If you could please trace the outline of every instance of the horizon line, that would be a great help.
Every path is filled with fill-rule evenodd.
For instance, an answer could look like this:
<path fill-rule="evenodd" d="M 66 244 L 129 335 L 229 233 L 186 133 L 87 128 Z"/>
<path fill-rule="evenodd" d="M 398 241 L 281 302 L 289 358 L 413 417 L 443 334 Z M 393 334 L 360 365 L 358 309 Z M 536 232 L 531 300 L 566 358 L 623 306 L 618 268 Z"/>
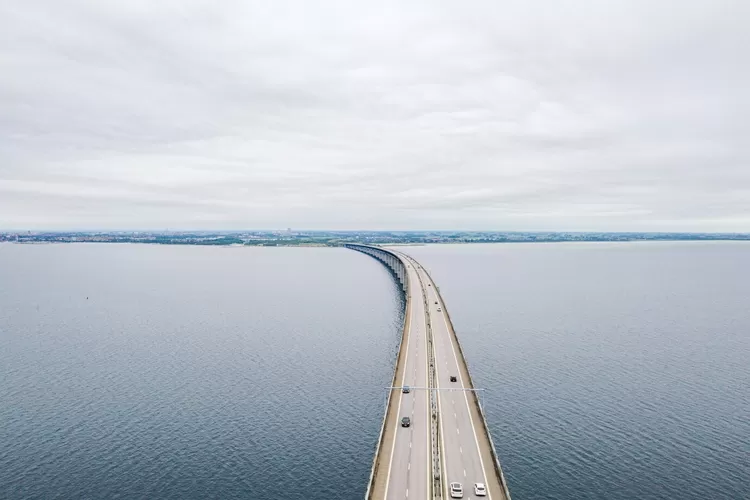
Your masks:
<path fill-rule="evenodd" d="M 539 233 L 554 234 L 679 234 L 692 235 L 715 234 L 738 235 L 750 235 L 750 231 L 746 232 L 730 231 L 677 231 L 673 230 L 657 231 L 626 230 L 618 231 L 583 230 L 512 230 L 478 229 L 469 230 L 465 229 L 441 229 L 437 230 L 415 229 L 401 229 L 397 230 L 381 229 L 374 230 L 370 229 L 294 229 L 290 228 L 284 229 L 27 229 L 6 229 L 0 228 L 0 233 L 20 233 L 24 232 L 47 233 L 171 233 L 228 233 L 261 232 L 269 233 L 282 232 L 362 233 L 498 233 L 531 234 Z"/>

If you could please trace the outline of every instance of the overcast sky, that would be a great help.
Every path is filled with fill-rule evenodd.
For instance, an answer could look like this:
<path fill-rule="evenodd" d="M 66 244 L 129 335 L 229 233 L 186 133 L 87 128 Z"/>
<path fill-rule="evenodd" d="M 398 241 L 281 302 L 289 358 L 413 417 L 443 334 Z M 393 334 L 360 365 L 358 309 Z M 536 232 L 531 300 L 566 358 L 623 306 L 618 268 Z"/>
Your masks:
<path fill-rule="evenodd" d="M 3 0 L 0 4 L 0 228 L 57 229 L 242 229 L 246 228 L 726 231 L 750 231 L 750 1 L 620 0 L 355 1 L 143 0 Z"/>

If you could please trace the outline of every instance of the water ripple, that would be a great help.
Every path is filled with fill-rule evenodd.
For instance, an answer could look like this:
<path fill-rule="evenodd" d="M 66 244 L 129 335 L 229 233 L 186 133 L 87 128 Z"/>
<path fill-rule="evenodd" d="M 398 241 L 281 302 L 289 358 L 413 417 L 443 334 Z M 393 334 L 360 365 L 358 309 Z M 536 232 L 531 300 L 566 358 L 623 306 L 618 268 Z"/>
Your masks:
<path fill-rule="evenodd" d="M 363 497 L 382 414 L 383 390 L 390 380 L 400 326 L 400 300 L 391 276 L 379 264 L 357 253 L 341 249 L 222 249 L 105 245 L 0 246 L 0 418 L 0 498 L 64 499 L 75 498 L 232 498 L 347 499 Z"/>

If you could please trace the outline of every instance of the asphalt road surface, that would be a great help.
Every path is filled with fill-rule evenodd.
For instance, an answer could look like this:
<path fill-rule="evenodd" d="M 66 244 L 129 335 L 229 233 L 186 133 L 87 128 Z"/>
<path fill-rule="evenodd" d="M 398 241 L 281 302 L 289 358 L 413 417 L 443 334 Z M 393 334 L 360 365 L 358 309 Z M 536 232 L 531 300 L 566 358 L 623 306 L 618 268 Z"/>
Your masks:
<path fill-rule="evenodd" d="M 432 282 L 427 274 L 421 271 L 423 282 L 427 283 L 429 312 L 431 318 L 435 355 L 441 434 L 441 450 L 443 473 L 444 498 L 450 498 L 448 488 L 450 482 L 458 482 L 462 484 L 464 492 L 463 498 L 474 498 L 474 483 L 488 484 L 488 478 L 494 478 L 493 463 L 485 464 L 481 456 L 479 439 L 476 427 L 481 423 L 473 421 L 470 406 L 472 394 L 463 390 L 466 386 L 459 365 L 460 353 L 452 338 L 443 306 Z M 456 376 L 456 382 L 449 381 L 451 376 Z M 489 492 L 486 498 L 491 498 Z"/>
<path fill-rule="evenodd" d="M 409 386 L 414 388 L 407 394 L 402 393 L 398 405 L 398 420 L 390 425 L 397 425 L 391 455 L 389 459 L 386 499 L 427 499 L 429 494 L 431 461 L 429 394 L 425 388 L 428 386 L 428 359 L 426 333 L 426 320 L 424 300 L 417 275 L 413 264 L 409 264 L 407 270 L 410 282 L 411 305 L 405 366 L 402 380 L 396 383 L 401 386 Z M 411 418 L 411 427 L 401 427 L 401 419 L 404 415 Z"/>
<path fill-rule="evenodd" d="M 445 310 L 434 283 L 418 262 L 399 252 L 407 263 L 410 286 L 411 308 L 408 320 L 408 337 L 404 371 L 399 386 L 409 385 L 412 389 L 409 394 L 401 394 L 398 405 L 398 420 L 389 424 L 399 426 L 393 437 L 392 453 L 388 459 L 386 499 L 428 499 L 430 490 L 432 458 L 430 435 L 430 422 L 428 380 L 429 362 L 427 336 L 427 323 L 431 324 L 434 348 L 440 432 L 439 444 L 441 457 L 443 498 L 450 499 L 449 484 L 456 481 L 463 485 L 463 499 L 475 499 L 474 483 L 484 483 L 488 488 L 486 499 L 490 499 L 495 491 L 496 500 L 502 500 L 505 495 L 500 490 L 489 453 L 489 444 L 483 432 L 481 418 L 476 410 L 472 411 L 473 395 L 463 388 L 470 388 L 470 381 L 465 379 L 465 367 L 458 347 L 451 332 Z M 405 416 L 411 417 L 411 427 L 401 427 L 401 418 Z M 451 376 L 457 377 L 455 382 L 450 381 Z"/>

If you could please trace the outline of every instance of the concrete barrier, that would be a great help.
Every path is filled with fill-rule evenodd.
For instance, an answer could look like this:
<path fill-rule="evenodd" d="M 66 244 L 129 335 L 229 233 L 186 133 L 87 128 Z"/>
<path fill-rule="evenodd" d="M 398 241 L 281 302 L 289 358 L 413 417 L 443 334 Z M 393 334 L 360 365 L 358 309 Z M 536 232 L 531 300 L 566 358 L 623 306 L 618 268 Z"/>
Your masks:
<path fill-rule="evenodd" d="M 409 333 L 409 320 L 411 308 L 411 299 L 410 294 L 413 286 L 419 286 L 409 282 L 409 276 L 406 259 L 409 256 L 402 257 L 395 252 L 379 247 L 355 244 L 346 244 L 347 248 L 359 251 L 377 259 L 392 271 L 396 280 L 401 283 L 405 298 L 404 324 L 400 341 L 391 387 L 396 387 L 398 383 L 398 375 L 403 367 L 405 354 L 404 349 Z M 389 422 L 392 417 L 391 411 L 400 396 L 399 391 L 391 390 L 388 400 L 376 448 L 365 498 L 367 500 L 375 498 L 385 498 L 386 494 L 385 487 L 378 475 L 380 463 Z M 475 391 L 471 391 L 471 397 L 489 446 L 489 454 L 492 460 L 496 478 L 506 499 L 511 500 L 509 490 L 487 422 L 486 416 Z M 452 340 L 458 348 L 463 366 L 463 372 L 471 388 L 475 388 L 462 346 L 456 334 L 448 309 L 436 284 L 435 288 L 444 311 Z M 435 283 L 427 270 L 422 268 L 431 281 Z"/>
<path fill-rule="evenodd" d="M 490 445 L 490 450 L 493 460 L 493 465 L 497 478 L 501 485 L 504 493 L 507 500 L 511 500 L 510 493 L 508 487 L 493 440 L 486 420 L 486 416 L 475 391 L 472 391 L 473 402 L 481 418 L 482 425 Z M 470 372 L 467 360 L 453 325 L 446 303 L 443 299 L 439 289 L 435 284 L 437 294 L 440 298 L 440 302 L 446 317 L 450 332 L 458 348 L 465 367 L 465 372 L 468 378 L 470 387 L 475 388 Z M 436 283 L 432 278 L 428 271 L 422 265 L 422 268 L 429 277 L 432 282 Z"/>

